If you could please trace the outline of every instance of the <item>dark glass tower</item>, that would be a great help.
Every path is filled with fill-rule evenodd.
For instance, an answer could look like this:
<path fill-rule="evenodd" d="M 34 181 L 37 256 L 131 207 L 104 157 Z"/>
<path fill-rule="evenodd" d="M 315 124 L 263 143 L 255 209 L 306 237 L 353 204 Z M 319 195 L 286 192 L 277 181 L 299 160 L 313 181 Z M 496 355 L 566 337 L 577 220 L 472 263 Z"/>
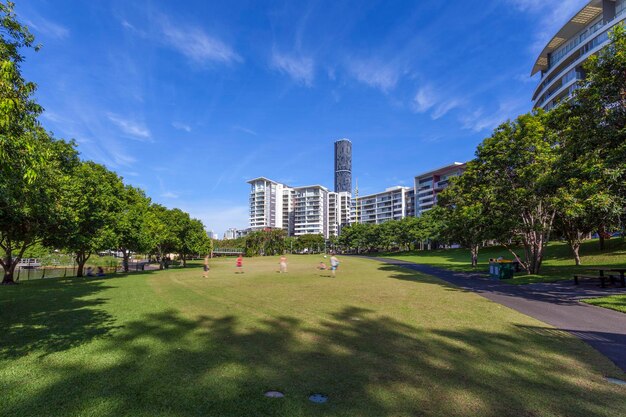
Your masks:
<path fill-rule="evenodd" d="M 335 142 L 335 192 L 352 192 L 352 144 L 350 140 L 346 139 L 342 139 Z"/>

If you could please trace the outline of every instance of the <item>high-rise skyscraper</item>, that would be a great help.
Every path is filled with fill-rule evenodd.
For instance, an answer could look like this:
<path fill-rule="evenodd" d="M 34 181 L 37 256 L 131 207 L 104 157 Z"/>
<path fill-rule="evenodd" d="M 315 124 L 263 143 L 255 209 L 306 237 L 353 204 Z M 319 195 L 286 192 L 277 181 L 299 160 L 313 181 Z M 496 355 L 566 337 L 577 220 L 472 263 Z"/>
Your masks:
<path fill-rule="evenodd" d="M 335 192 L 345 192 L 352 193 L 352 142 L 348 139 L 341 139 L 335 142 Z"/>

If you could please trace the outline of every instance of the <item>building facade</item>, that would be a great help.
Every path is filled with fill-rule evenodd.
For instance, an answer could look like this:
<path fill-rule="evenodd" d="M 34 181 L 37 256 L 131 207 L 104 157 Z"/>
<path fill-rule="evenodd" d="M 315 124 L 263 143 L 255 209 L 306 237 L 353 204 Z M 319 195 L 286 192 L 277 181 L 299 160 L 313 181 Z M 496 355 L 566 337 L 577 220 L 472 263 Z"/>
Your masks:
<path fill-rule="evenodd" d="M 347 192 L 335 193 L 320 185 L 300 187 L 292 187 L 263 177 L 247 181 L 251 185 L 250 198 L 250 213 L 249 222 L 251 230 L 281 229 L 285 230 L 288 236 L 298 236 L 306 234 L 320 234 L 327 238 L 338 235 L 342 227 L 350 223 L 350 210 L 351 194 Z"/>
<path fill-rule="evenodd" d="M 446 188 L 451 177 L 458 176 L 465 170 L 466 164 L 464 163 L 455 162 L 455 163 L 416 176 L 414 182 L 415 208 L 414 206 L 415 216 L 419 216 L 433 207 L 437 204 L 437 196 L 442 190 Z"/>
<path fill-rule="evenodd" d="M 534 107 L 549 110 L 553 108 L 561 101 L 568 98 L 577 87 L 577 82 L 585 77 L 583 66 L 584 62 L 591 56 L 597 53 L 609 43 L 608 34 L 613 27 L 624 22 L 626 18 L 626 0 L 591 0 L 563 26 L 544 48 L 537 59 L 532 70 L 531 75 L 541 72 L 541 78 L 532 98 Z"/>
<path fill-rule="evenodd" d="M 334 191 L 338 193 L 343 192 L 352 193 L 352 142 L 348 139 L 342 139 L 335 142 L 334 147 L 335 187 Z"/>
<path fill-rule="evenodd" d="M 412 190 L 408 187 L 396 186 L 388 188 L 382 192 L 370 195 L 360 196 L 353 201 L 352 218 L 352 223 L 380 224 L 390 220 L 400 220 L 412 214 L 414 205 L 412 201 Z"/>
<path fill-rule="evenodd" d="M 263 177 L 260 177 L 247 182 L 251 185 L 249 200 L 250 204 L 249 222 L 251 230 L 262 230 L 268 228 L 283 228 L 283 194 L 284 184 L 279 183 Z"/>
<path fill-rule="evenodd" d="M 295 204 L 293 234 L 295 236 L 299 236 L 307 234 L 320 234 L 328 239 L 328 218 L 329 190 L 321 185 L 308 186 L 295 188 Z"/>

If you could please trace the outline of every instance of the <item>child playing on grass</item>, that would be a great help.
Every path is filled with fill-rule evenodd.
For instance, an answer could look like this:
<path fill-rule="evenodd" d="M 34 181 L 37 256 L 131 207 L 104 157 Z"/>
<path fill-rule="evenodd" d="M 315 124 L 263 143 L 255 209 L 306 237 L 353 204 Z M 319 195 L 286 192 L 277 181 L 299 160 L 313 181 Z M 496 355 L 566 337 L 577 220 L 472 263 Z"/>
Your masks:
<path fill-rule="evenodd" d="M 203 272 L 203 276 L 204 278 L 208 278 L 208 273 L 210 269 L 209 264 L 209 255 L 206 255 L 204 259 Z"/>
<path fill-rule="evenodd" d="M 243 268 L 243 258 L 242 254 L 240 254 L 237 259 L 236 262 L 237 273 L 244 273 Z"/>
<path fill-rule="evenodd" d="M 281 255 L 279 266 L 280 264 L 280 273 L 287 273 L 287 259 L 284 255 L 282 257 Z"/>
<path fill-rule="evenodd" d="M 339 263 L 339 262 L 337 258 L 334 253 L 333 253 L 330 259 L 331 271 L 332 277 L 335 277 L 336 275 L 336 270 L 338 269 Z"/>

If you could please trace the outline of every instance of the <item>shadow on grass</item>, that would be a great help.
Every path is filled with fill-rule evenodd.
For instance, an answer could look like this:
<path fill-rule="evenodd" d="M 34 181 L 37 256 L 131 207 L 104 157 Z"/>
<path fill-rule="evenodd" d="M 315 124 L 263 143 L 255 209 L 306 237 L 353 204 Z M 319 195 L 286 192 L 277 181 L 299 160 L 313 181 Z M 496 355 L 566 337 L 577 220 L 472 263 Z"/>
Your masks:
<path fill-rule="evenodd" d="M 104 304 L 107 300 L 103 298 L 93 298 L 102 291 L 111 288 L 111 278 L 125 278 L 124 273 L 106 277 L 60 278 L 23 282 L 18 285 L 0 287 L 2 294 L 0 301 L 0 359 L 16 358 L 33 353 L 45 355 L 66 350 L 83 344 L 95 338 L 107 335 L 115 328 L 113 316 L 98 307 Z M 132 273 L 132 275 L 151 274 L 151 271 Z"/>
<path fill-rule="evenodd" d="M 93 361 L 41 364 L 42 370 L 56 375 L 45 385 L 3 408 L 7 416 L 57 415 L 134 416 L 377 416 L 537 416 L 542 415 L 595 416 L 626 415 L 626 392 L 605 383 L 601 378 L 591 381 L 580 379 L 606 370 L 601 360 L 572 339 L 544 334 L 540 328 L 510 327 L 506 333 L 467 328 L 456 330 L 427 330 L 409 325 L 360 307 L 348 306 L 313 324 L 307 324 L 294 317 L 282 316 L 250 322 L 231 316 L 184 318 L 174 311 L 151 314 L 129 323 L 92 349 Z M 305 398 L 314 391 L 329 395 L 329 403 L 321 405 L 310 404 Z M 263 391 L 275 389 L 283 391 L 287 397 L 280 400 L 263 398 Z M 97 358 L 113 354 L 118 360 L 99 364 Z"/>

